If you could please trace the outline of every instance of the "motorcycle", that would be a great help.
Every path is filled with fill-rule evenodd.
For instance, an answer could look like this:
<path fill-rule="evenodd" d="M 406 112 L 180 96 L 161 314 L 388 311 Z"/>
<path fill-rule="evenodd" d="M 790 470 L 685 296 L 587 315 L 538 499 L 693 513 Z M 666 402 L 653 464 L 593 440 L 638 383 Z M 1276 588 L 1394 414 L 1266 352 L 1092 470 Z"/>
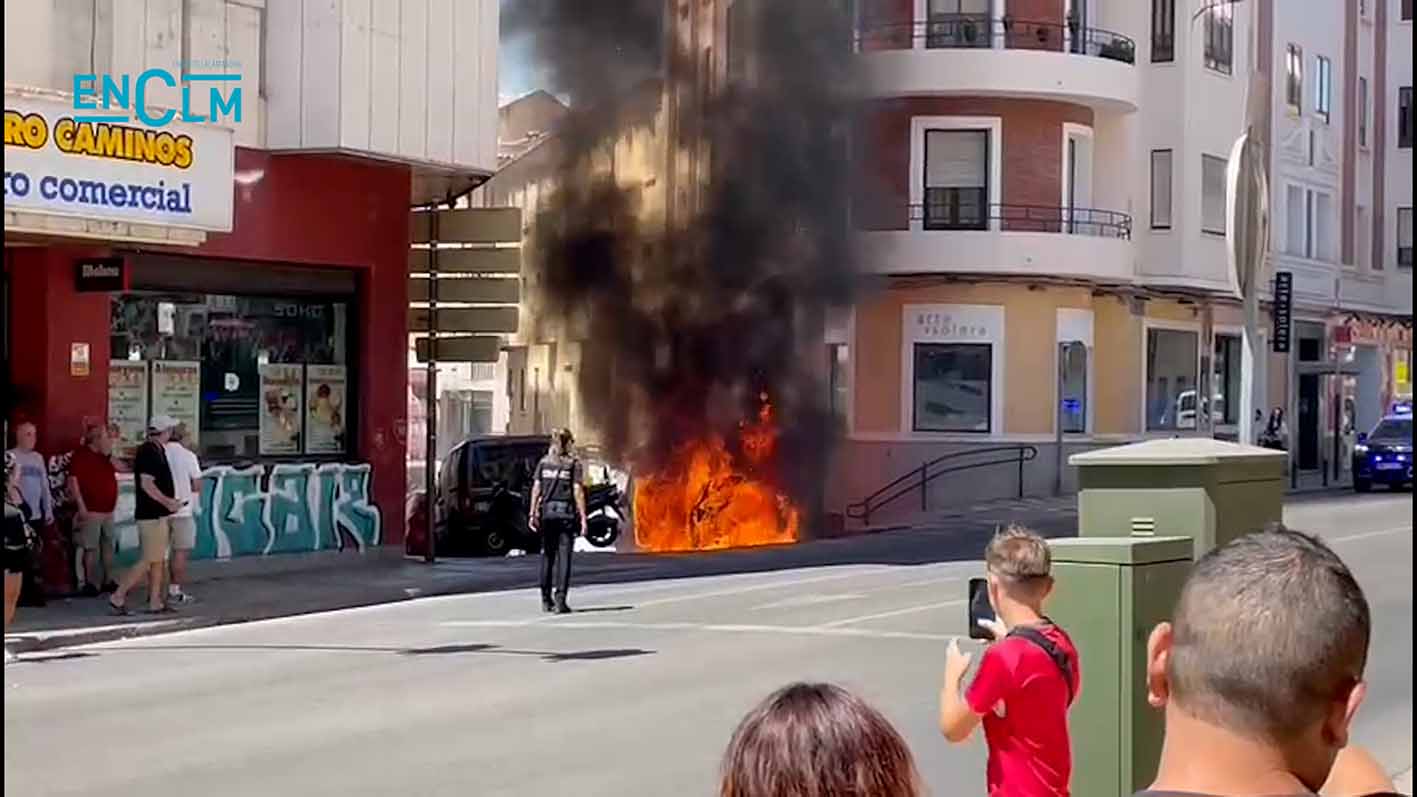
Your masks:
<path fill-rule="evenodd" d="M 614 544 L 627 521 L 623 501 L 623 494 L 614 483 L 603 483 L 586 488 L 587 527 L 586 540 L 595 547 L 604 548 Z"/>

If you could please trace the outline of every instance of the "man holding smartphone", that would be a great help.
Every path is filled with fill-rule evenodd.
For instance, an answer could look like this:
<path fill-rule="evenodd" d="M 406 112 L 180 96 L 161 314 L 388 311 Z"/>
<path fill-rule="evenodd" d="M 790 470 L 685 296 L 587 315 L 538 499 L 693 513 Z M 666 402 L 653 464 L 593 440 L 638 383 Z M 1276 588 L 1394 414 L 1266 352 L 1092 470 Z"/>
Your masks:
<path fill-rule="evenodd" d="M 966 742 L 976 726 L 983 723 L 989 752 L 987 783 L 989 797 L 1068 795 L 1072 763 L 1066 713 L 1082 687 L 1078 652 L 1067 634 L 1048 619 L 1042 609 L 1052 589 L 1051 556 L 1046 540 L 1029 529 L 1011 525 L 995 535 L 985 550 L 987 595 L 995 616 L 978 621 L 993 640 L 981 659 L 979 670 L 966 691 L 961 686 L 973 656 L 961 652 L 956 639 L 948 648 L 940 704 L 940 730 L 951 743 Z"/>

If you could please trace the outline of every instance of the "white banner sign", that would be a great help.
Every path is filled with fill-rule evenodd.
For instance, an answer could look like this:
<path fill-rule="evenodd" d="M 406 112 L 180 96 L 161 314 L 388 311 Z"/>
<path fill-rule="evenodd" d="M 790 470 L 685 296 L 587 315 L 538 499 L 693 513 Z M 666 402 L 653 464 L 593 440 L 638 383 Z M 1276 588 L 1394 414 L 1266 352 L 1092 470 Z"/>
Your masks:
<path fill-rule="evenodd" d="M 24 211 L 110 221 L 228 232 L 233 226 L 234 150 L 232 131 L 221 128 L 172 122 L 157 128 L 141 124 L 83 120 L 83 114 L 61 100 L 6 93 L 4 102 L 5 130 L 4 157 L 5 164 L 4 207 L 6 211 Z"/>
<path fill-rule="evenodd" d="M 308 365 L 306 375 L 307 409 L 305 453 L 310 454 L 343 454 L 346 450 L 345 400 L 346 396 L 346 367 L 334 365 Z"/>
<path fill-rule="evenodd" d="M 154 415 L 168 415 L 186 427 L 188 446 L 195 446 L 199 438 L 200 380 L 200 362 L 154 361 L 152 365 L 152 406 Z"/>
<path fill-rule="evenodd" d="M 265 364 L 259 368 L 260 378 L 260 455 L 300 454 L 300 440 L 302 428 L 302 366 L 297 364 Z"/>

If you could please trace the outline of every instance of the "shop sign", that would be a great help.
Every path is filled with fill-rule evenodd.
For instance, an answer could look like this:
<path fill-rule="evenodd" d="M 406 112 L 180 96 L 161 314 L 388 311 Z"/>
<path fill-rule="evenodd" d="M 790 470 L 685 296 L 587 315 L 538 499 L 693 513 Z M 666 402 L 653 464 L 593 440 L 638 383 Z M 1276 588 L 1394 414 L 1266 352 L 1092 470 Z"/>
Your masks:
<path fill-rule="evenodd" d="M 1275 274 L 1272 315 L 1272 348 L 1275 353 L 1289 353 L 1291 346 L 1292 326 L 1293 272 L 1280 271 Z"/>
<path fill-rule="evenodd" d="M 115 360 L 110 362 L 108 373 L 108 420 L 119 428 L 120 439 L 115 442 L 115 448 L 125 455 L 135 449 L 143 441 L 148 417 L 148 363 L 143 361 Z"/>
<path fill-rule="evenodd" d="M 75 377 L 87 377 L 90 373 L 90 345 L 85 342 L 75 342 L 71 344 L 70 357 L 70 376 Z"/>
<path fill-rule="evenodd" d="M 906 319 L 908 338 L 913 341 L 967 342 L 971 341 L 990 342 L 1000 338 L 1003 320 L 1003 308 L 996 306 L 972 305 L 921 305 L 906 307 Z"/>
<path fill-rule="evenodd" d="M 127 273 L 125 260 L 121 257 L 106 257 L 79 259 L 75 266 L 75 288 L 78 293 L 95 292 L 121 292 L 127 290 Z"/>
<path fill-rule="evenodd" d="M 53 99 L 6 92 L 4 114 L 4 210 L 60 215 L 86 219 L 228 232 L 232 229 L 234 186 L 234 151 L 232 130 L 172 121 L 159 128 L 124 124 L 125 119 L 78 115 L 68 103 Z"/>

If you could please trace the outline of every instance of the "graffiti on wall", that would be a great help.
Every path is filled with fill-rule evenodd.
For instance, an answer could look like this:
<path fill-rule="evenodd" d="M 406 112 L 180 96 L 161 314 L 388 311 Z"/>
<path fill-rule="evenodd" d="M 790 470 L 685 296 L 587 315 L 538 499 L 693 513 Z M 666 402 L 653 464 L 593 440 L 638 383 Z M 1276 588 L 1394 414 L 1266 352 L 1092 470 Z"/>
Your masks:
<path fill-rule="evenodd" d="M 369 464 L 311 463 L 285 463 L 244 467 L 215 466 L 202 473 L 201 493 L 195 502 L 196 544 L 192 558 L 203 559 L 327 550 L 352 550 L 362 552 L 380 543 L 382 528 L 380 509 L 372 502 L 372 472 Z M 115 518 L 119 557 L 125 562 L 138 556 L 139 542 L 133 515 L 132 482 L 126 481 Z"/>

